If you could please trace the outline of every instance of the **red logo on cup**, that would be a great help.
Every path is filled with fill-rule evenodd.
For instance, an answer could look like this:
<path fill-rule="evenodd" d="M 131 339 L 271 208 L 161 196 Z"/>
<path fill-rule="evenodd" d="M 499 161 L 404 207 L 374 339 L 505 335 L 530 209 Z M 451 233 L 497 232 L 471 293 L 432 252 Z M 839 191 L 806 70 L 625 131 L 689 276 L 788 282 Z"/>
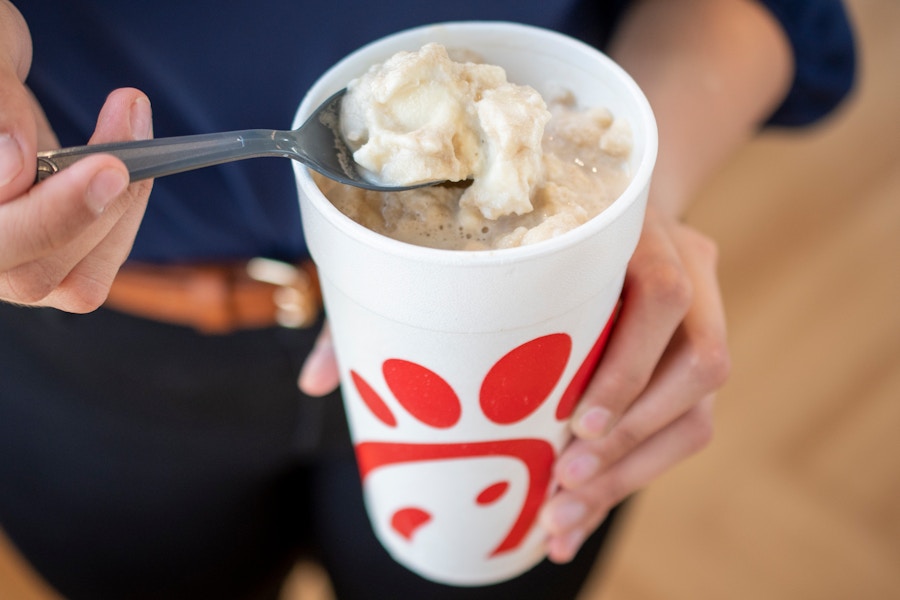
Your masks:
<path fill-rule="evenodd" d="M 464 440 L 447 443 L 417 443 L 378 441 L 361 441 L 356 444 L 356 453 L 363 482 L 373 474 L 390 467 L 438 469 L 449 464 L 482 459 L 493 459 L 491 466 L 500 466 L 511 461 L 519 465 L 511 471 L 524 476 L 510 476 L 510 469 L 497 469 L 493 477 L 481 468 L 477 488 L 469 488 L 470 499 L 460 498 L 459 512 L 474 512 L 494 505 L 509 497 L 516 498 L 516 513 L 503 533 L 488 550 L 486 559 L 514 550 L 520 546 L 534 524 L 549 487 L 553 463 L 556 457 L 553 446 L 545 439 L 516 437 L 508 439 Z M 499 359 L 488 371 L 481 384 L 478 399 L 480 417 L 501 428 L 525 421 L 544 405 L 557 387 L 570 359 L 572 344 L 569 334 L 555 333 L 523 343 Z M 422 427 L 453 432 L 463 415 L 464 406 L 451 384 L 431 369 L 412 361 L 392 358 L 381 363 L 384 381 L 399 406 Z M 392 507 L 385 525 L 407 543 L 414 544 L 418 533 L 444 517 L 426 501 Z M 611 319 L 560 397 L 553 414 L 558 421 L 564 421 L 571 415 L 595 368 L 611 329 Z M 356 371 L 351 371 L 352 381 L 367 410 L 388 428 L 398 427 L 397 416 L 380 394 Z"/>

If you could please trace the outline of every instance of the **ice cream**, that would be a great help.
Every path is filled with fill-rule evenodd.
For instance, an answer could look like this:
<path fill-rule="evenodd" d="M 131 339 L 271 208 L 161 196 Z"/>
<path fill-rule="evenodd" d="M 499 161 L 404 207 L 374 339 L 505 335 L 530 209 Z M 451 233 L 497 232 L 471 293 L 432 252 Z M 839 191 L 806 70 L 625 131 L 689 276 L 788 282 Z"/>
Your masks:
<path fill-rule="evenodd" d="M 471 61 L 453 61 L 444 46 L 429 43 L 416 52 L 399 52 L 351 82 L 343 102 L 341 118 L 343 133 L 357 163 L 382 183 L 405 184 L 439 180 L 459 183 L 386 194 L 366 191 L 317 178 L 325 195 L 346 215 L 370 229 L 402 241 L 436 248 L 469 250 L 510 247 L 533 243 L 568 231 L 599 213 L 619 195 L 631 178 L 626 164 L 631 145 L 629 126 L 602 108 L 579 109 L 573 96 L 562 91 L 547 102 L 533 88 L 508 82 L 503 68 Z"/>

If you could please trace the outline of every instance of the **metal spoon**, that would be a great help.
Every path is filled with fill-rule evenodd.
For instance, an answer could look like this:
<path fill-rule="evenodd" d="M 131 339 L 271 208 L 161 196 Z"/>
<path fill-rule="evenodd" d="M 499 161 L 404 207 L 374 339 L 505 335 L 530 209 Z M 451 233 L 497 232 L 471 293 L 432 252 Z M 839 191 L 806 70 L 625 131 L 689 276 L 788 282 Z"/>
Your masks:
<path fill-rule="evenodd" d="M 285 131 L 257 129 L 82 146 L 39 152 L 37 156 L 38 165 L 36 181 L 40 181 L 90 154 L 103 153 L 111 154 L 123 160 L 129 171 L 131 181 L 158 177 L 233 161 L 265 156 L 286 157 L 300 161 L 328 178 L 353 186 L 376 191 L 397 191 L 433 185 L 443 182 L 429 182 L 406 186 L 386 186 L 371 182 L 363 177 L 341 135 L 339 126 L 340 104 L 346 90 L 342 90 L 329 97 L 298 129 Z"/>

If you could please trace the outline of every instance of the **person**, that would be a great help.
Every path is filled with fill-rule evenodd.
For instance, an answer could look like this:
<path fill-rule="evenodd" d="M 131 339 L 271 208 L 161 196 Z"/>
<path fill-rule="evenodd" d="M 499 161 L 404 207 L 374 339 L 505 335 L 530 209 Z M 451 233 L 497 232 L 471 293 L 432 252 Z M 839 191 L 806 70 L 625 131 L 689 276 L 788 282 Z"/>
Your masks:
<path fill-rule="evenodd" d="M 839 0 L 645 0 L 605 2 L 457 2 L 431 5 L 403 0 L 393 3 L 217 2 L 0 1 L 0 300 L 0 517 L 5 535 L 48 582 L 68 598 L 273 598 L 295 559 L 305 553 L 323 561 L 339 597 L 522 598 L 574 597 L 597 559 L 621 502 L 709 442 L 714 395 L 729 373 L 724 312 L 716 278 L 716 244 L 680 219 L 698 188 L 730 155 L 763 126 L 805 126 L 832 112 L 853 86 L 853 30 Z M 575 438 L 554 465 L 559 488 L 542 509 L 549 560 L 510 582 L 482 588 L 456 588 L 429 583 L 395 564 L 374 539 L 362 510 L 358 479 L 341 412 L 335 363 L 303 241 L 290 163 L 263 158 L 130 184 L 123 163 L 108 155 L 94 155 L 35 185 L 35 152 L 56 146 L 287 125 L 309 84 L 330 65 L 369 40 L 424 22 L 499 18 L 557 29 L 599 46 L 630 72 L 650 99 L 659 123 L 660 151 L 643 232 L 627 273 L 619 318 L 606 351 L 572 420 Z M 248 261 L 263 265 L 306 283 L 292 292 L 306 303 L 272 303 L 272 292 L 287 283 L 274 275 L 247 276 Z"/>

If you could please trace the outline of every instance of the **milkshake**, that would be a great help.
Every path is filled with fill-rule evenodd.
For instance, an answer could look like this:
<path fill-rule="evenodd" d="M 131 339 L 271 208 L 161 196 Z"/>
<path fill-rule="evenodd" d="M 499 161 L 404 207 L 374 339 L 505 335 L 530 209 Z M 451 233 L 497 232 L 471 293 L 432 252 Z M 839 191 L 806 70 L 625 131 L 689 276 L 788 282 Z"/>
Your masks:
<path fill-rule="evenodd" d="M 362 171 L 372 180 L 387 185 L 408 185 L 431 181 L 447 181 L 451 184 L 400 192 L 382 193 L 363 190 L 316 177 L 321 190 L 344 214 L 365 227 L 400 241 L 440 249 L 473 250 L 508 248 L 534 243 L 565 233 L 592 218 L 612 203 L 630 181 L 631 132 L 627 123 L 603 107 L 581 108 L 572 93 L 560 88 L 546 101 L 532 86 L 509 83 L 503 67 L 482 63 L 472 51 L 456 50 L 457 60 L 442 45 L 431 43 L 414 52 L 401 51 L 350 82 L 342 107 L 341 121 L 344 137 Z"/>
<path fill-rule="evenodd" d="M 655 121 L 646 99 L 628 75 L 600 51 L 559 33 L 512 23 L 468 22 L 431 25 L 400 32 L 367 45 L 336 64 L 308 91 L 294 120 L 301 124 L 320 103 L 353 80 L 361 81 L 399 53 L 436 86 L 407 86 L 403 79 L 376 85 L 358 107 L 360 119 L 346 135 L 373 177 L 434 177 L 458 181 L 399 199 L 385 211 L 382 196 L 372 198 L 371 221 L 364 226 L 337 208 L 334 189 L 299 163 L 294 164 L 306 242 L 317 266 L 341 378 L 342 392 L 370 522 L 379 540 L 394 559 L 425 578 L 457 586 L 485 585 L 518 576 L 545 558 L 545 534 L 536 518 L 552 488 L 552 467 L 572 436 L 568 421 L 604 349 L 630 258 L 639 238 L 657 145 Z M 596 208 L 549 208 L 541 198 L 546 189 L 553 202 L 567 207 L 566 195 L 604 197 Z M 469 130 L 447 146 L 442 135 L 401 137 L 426 125 Z M 443 46 L 450 63 L 484 65 L 486 73 L 462 74 L 473 67 L 449 65 L 438 47 L 429 47 L 430 63 L 415 65 L 415 55 L 431 44 Z M 527 237 L 568 212 L 573 221 L 531 243 Z M 367 124 L 365 106 L 378 99 L 379 88 L 387 94 L 374 124 Z M 596 142 L 606 156 L 600 166 L 578 148 Z M 477 110 L 477 100 L 491 97 L 488 88 L 516 103 L 498 101 Z M 590 178 L 608 162 L 615 176 L 603 184 Z M 433 203 L 429 194 L 446 187 L 451 199 Z M 438 244 L 427 244 L 443 227 L 450 234 Z M 497 194 L 480 193 L 499 181 Z M 588 180 L 567 193 L 571 181 Z M 403 242 L 390 236 L 411 231 Z M 434 69 L 448 67 L 447 78 Z M 498 160 L 508 150 L 513 158 Z"/>

